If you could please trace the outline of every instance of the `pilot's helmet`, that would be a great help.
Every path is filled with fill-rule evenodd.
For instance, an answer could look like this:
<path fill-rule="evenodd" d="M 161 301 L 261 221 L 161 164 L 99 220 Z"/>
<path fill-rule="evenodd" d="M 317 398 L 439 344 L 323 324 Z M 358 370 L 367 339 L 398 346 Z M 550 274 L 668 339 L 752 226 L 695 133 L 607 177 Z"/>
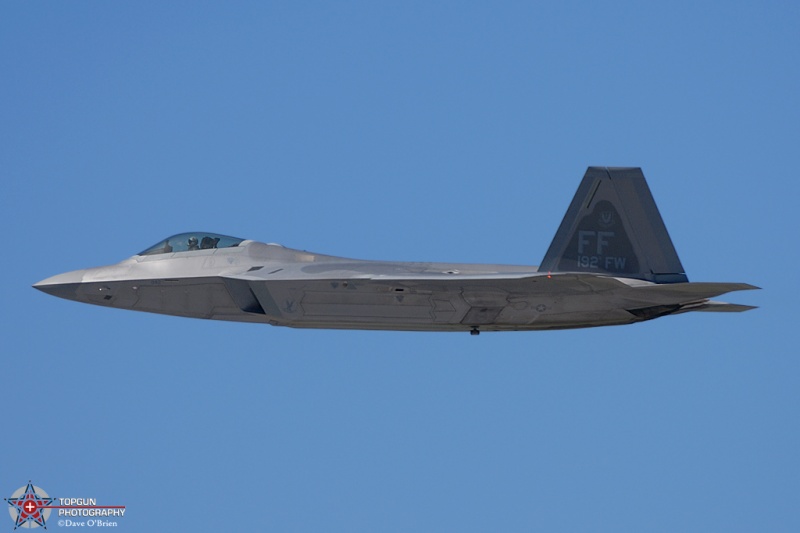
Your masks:
<path fill-rule="evenodd" d="M 188 243 L 190 246 L 193 245 L 197 245 L 198 241 L 198 239 L 194 236 L 193 236 L 189 238 Z"/>

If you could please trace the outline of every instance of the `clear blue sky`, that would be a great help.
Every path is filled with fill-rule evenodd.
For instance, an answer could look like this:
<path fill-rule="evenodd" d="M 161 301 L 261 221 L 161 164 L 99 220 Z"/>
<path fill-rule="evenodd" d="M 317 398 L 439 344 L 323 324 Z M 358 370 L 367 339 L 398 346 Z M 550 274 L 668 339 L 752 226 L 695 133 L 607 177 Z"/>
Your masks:
<path fill-rule="evenodd" d="M 129 506 L 119 531 L 550 531 L 796 531 L 800 529 L 800 363 L 798 359 L 798 125 L 800 121 L 800 9 L 795 2 L 576 3 L 572 2 L 225 2 L 5 2 L 0 9 L 0 219 L 5 240 L 0 385 L 8 423 L 0 441 L 0 492 L 5 498 L 30 479 L 54 496 L 95 497 L 102 503 Z M 691 281 L 749 281 L 765 290 L 727 296 L 727 300 L 761 307 L 741 315 L 693 313 L 631 326 L 560 332 L 483 334 L 310 331 L 176 318 L 95 307 L 50 297 L 29 287 L 36 281 L 69 270 L 115 263 L 176 232 L 205 230 L 342 256 L 382 259 L 531 264 L 539 263 L 587 166 L 642 166 Z"/>

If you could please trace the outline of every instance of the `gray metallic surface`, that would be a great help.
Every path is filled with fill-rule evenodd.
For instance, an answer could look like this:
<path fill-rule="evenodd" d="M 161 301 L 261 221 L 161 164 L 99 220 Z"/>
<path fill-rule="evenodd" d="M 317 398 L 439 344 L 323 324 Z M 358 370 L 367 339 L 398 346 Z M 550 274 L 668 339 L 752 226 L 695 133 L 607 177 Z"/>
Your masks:
<path fill-rule="evenodd" d="M 303 328 L 372 329 L 434 331 L 495 331 L 556 329 L 626 324 L 688 311 L 743 311 L 752 307 L 708 300 L 723 293 L 756 288 L 743 283 L 688 283 L 682 267 L 640 169 L 603 169 L 589 168 L 540 269 L 534 266 L 368 261 L 317 254 L 258 242 L 200 233 L 173 236 L 140 254 L 111 266 L 87 269 L 53 276 L 33 286 L 57 297 L 111 307 L 197 318 L 252 322 Z M 222 241 L 224 248 L 190 247 L 201 239 L 211 247 Z"/>

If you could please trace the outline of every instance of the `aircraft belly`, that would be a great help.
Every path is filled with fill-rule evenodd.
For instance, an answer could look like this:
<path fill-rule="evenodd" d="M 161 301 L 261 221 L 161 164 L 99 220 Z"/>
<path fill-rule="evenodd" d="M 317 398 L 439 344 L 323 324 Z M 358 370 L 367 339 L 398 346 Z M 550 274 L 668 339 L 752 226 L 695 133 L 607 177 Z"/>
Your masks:
<path fill-rule="evenodd" d="M 305 285 L 298 307 L 305 321 L 332 321 L 349 323 L 398 325 L 405 324 L 425 324 L 452 318 L 456 307 L 445 298 L 434 299 L 432 293 L 415 291 L 380 283 L 358 282 L 349 281 L 344 283 L 328 282 Z"/>
<path fill-rule="evenodd" d="M 346 282 L 324 280 L 308 282 L 251 282 L 250 286 L 267 314 L 274 317 L 276 323 L 297 326 L 313 324 L 328 327 L 342 327 L 390 329 L 404 329 L 404 325 L 424 329 L 426 325 L 459 323 L 469 308 L 459 293 L 445 292 L 419 291 L 383 283 L 350 280 Z"/>
<path fill-rule="evenodd" d="M 532 324 L 546 310 L 553 310 L 554 300 L 540 295 L 514 295 L 507 291 L 480 287 L 454 290 L 449 287 L 401 287 L 367 281 L 351 281 L 347 283 L 330 281 L 296 284 L 289 282 L 251 282 L 251 288 L 269 316 L 273 315 L 275 323 L 294 326 L 382 329 L 468 329 L 472 327 L 497 325 L 513 329 Z"/>
<path fill-rule="evenodd" d="M 262 315 L 259 320 L 276 325 L 354 329 L 437 330 L 517 330 L 556 329 L 632 323 L 674 312 L 680 307 L 663 307 L 663 303 L 685 298 L 685 288 L 678 297 L 675 290 L 659 292 L 654 299 L 652 291 L 633 288 L 608 278 L 575 278 L 554 279 L 512 280 L 489 285 L 484 282 L 438 283 L 392 282 L 364 279 L 332 280 L 262 280 L 238 281 L 228 280 L 229 290 L 246 317 L 255 307 Z M 240 288 L 233 291 L 233 282 Z"/>
<path fill-rule="evenodd" d="M 424 321 L 432 321 L 434 308 L 430 296 L 426 295 L 403 295 L 381 294 L 368 291 L 336 292 L 328 292 L 306 291 L 300 303 L 305 317 L 329 317 L 346 318 L 355 320 L 370 319 L 392 319 Z"/>
<path fill-rule="evenodd" d="M 518 330 L 557 329 L 631 323 L 675 312 L 680 306 L 666 308 L 663 304 L 698 296 L 687 288 L 654 289 L 648 288 L 591 289 L 586 283 L 560 283 L 557 290 L 545 290 L 542 284 L 522 285 L 516 282 L 495 286 L 473 285 L 399 285 L 368 280 L 328 281 L 249 281 L 213 277 L 203 278 L 161 279 L 96 282 L 82 284 L 77 290 L 79 299 L 99 305 L 181 316 L 223 320 L 270 323 L 276 325 L 355 329 L 435 330 Z"/>

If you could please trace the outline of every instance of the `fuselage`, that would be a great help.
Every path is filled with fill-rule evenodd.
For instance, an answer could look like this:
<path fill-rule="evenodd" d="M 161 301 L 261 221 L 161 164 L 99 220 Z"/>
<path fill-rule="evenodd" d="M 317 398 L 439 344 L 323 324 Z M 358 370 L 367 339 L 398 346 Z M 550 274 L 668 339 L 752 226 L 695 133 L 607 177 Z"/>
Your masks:
<path fill-rule="evenodd" d="M 54 276 L 35 284 L 36 288 L 59 297 L 110 307 L 197 318 L 254 322 L 301 327 L 388 329 L 464 329 L 460 319 L 479 300 L 488 305 L 489 293 L 478 289 L 453 291 L 450 281 L 475 277 L 532 276 L 538 275 L 537 267 L 481 264 L 367 261 L 306 252 L 277 245 L 245 240 L 235 247 L 179 251 L 154 255 L 137 255 L 113 265 L 80 270 Z M 441 283 L 434 282 L 415 287 L 420 276 L 431 276 Z"/>
<path fill-rule="evenodd" d="M 170 237 L 115 265 L 72 272 L 48 278 L 34 287 L 60 297 L 103 306 L 198 318 L 252 322 L 295 327 L 324 328 L 451 331 L 488 331 L 574 328 L 632 323 L 686 311 L 744 311 L 753 307 L 708 300 L 726 292 L 756 288 L 746 283 L 689 283 L 640 168 L 589 167 L 540 267 L 511 265 L 373 261 L 342 258 L 206 232 L 184 233 Z"/>
<path fill-rule="evenodd" d="M 577 273 L 543 274 L 534 266 L 417 262 L 366 261 L 312 253 L 276 245 L 245 240 L 232 247 L 163 252 L 135 256 L 113 265 L 70 272 L 49 278 L 34 287 L 59 297 L 109 307 L 196 318 L 250 322 L 297 327 L 321 328 L 450 331 L 482 331 L 555 329 L 632 323 L 678 310 L 680 306 L 704 300 L 693 294 L 679 298 L 658 296 L 641 290 L 653 283 Z"/>

